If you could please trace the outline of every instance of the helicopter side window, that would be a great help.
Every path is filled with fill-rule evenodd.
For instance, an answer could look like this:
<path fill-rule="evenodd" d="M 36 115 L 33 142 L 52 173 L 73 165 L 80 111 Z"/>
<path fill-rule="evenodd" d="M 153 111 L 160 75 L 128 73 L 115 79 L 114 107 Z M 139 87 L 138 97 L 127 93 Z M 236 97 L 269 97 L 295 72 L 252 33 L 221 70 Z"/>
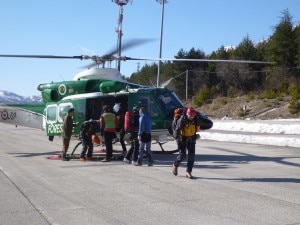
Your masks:
<path fill-rule="evenodd" d="M 149 98 L 147 97 L 141 96 L 139 99 L 139 108 L 144 107 L 147 113 L 148 112 L 149 114 Z"/>
<path fill-rule="evenodd" d="M 63 120 L 63 119 L 68 112 L 68 110 L 72 108 L 72 104 L 68 103 L 67 104 L 65 103 L 61 104 L 58 107 L 58 119 L 61 123 Z"/>
<path fill-rule="evenodd" d="M 46 115 L 47 121 L 56 121 L 56 112 L 57 106 L 55 105 L 51 105 L 53 106 L 47 106 Z"/>
<path fill-rule="evenodd" d="M 144 107 L 151 117 L 157 117 L 159 114 L 159 112 L 156 105 L 155 104 L 153 100 L 150 101 L 149 97 L 145 97 L 143 96 L 139 98 L 139 107 Z"/>
<path fill-rule="evenodd" d="M 153 101 L 151 101 L 151 116 L 156 117 L 159 115 L 157 107 Z"/>

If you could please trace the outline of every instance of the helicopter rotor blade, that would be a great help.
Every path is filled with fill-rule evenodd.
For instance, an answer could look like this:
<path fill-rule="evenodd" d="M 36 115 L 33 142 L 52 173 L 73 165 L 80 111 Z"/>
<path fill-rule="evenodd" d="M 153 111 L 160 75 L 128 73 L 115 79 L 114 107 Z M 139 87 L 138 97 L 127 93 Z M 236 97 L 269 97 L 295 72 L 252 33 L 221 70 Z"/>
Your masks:
<path fill-rule="evenodd" d="M 159 61 L 173 61 L 192 62 L 217 62 L 236 63 L 241 63 L 258 64 L 274 64 L 275 62 L 258 61 L 248 60 L 229 60 L 211 59 L 196 59 L 178 58 L 139 58 L 125 57 L 121 57 L 120 60 L 125 60 L 123 61 L 130 60 L 134 60 Z"/>
<path fill-rule="evenodd" d="M 149 39 L 141 38 L 139 39 L 135 39 L 129 40 L 123 43 L 122 44 L 121 50 L 123 51 L 130 48 L 135 47 L 142 44 L 146 44 L 145 43 L 153 41 L 155 39 Z M 103 56 L 104 57 L 109 57 L 117 53 L 119 49 L 115 48 L 113 49 Z"/>
<path fill-rule="evenodd" d="M 89 58 L 92 60 L 93 60 L 93 62 L 87 65 L 82 67 L 83 68 L 90 68 L 99 65 L 103 64 L 106 62 L 110 62 L 115 60 L 119 60 L 126 61 L 126 56 L 124 60 L 124 57 L 114 56 L 117 52 L 118 54 L 118 50 L 117 48 L 113 48 L 112 50 L 105 54 L 101 56 L 93 56 Z M 153 39 L 133 39 L 128 41 L 127 40 L 124 44 L 123 42 L 121 49 L 122 51 L 139 45 L 144 44 L 148 42 L 155 40 Z"/>
<path fill-rule="evenodd" d="M 248 60 L 232 60 L 210 59 L 198 59 L 176 58 L 136 58 L 123 56 L 119 57 L 113 56 L 114 53 L 115 55 L 115 51 L 109 54 L 101 56 L 89 56 L 85 55 L 75 56 L 67 56 L 45 55 L 17 55 L 5 54 L 1 54 L 0 57 L 22 58 L 40 58 L 61 59 L 68 59 L 93 60 L 93 63 L 83 67 L 88 68 L 105 63 L 107 61 L 120 60 L 124 61 L 129 60 L 136 60 L 157 61 L 171 61 L 192 62 L 216 62 L 237 63 L 262 64 L 275 64 L 275 62 L 258 61 Z M 131 41 L 126 43 L 125 48 L 125 49 L 135 45 L 136 43 L 141 44 L 146 40 L 140 40 L 140 42 L 135 41 L 137 40 L 133 40 Z"/>
<path fill-rule="evenodd" d="M 77 56 L 64 56 L 48 55 L 17 55 L 5 54 L 1 54 L 0 57 L 5 57 L 22 58 L 43 58 L 60 59 L 78 59 L 82 60 L 86 59 L 90 59 L 90 56 L 83 55 Z"/>

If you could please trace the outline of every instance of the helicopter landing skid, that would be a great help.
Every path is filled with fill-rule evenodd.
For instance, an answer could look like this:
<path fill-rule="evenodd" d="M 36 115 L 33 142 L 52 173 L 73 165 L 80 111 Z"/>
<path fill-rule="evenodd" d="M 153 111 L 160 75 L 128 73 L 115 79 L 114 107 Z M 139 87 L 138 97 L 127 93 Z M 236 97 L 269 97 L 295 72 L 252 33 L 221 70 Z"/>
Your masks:
<path fill-rule="evenodd" d="M 151 151 L 155 154 L 172 154 L 180 151 L 178 150 L 180 149 L 172 150 L 169 151 L 168 149 L 167 152 L 165 149 L 164 151 L 163 144 L 168 143 L 166 142 L 158 142 L 156 143 L 160 146 L 161 150 L 162 151 L 153 151 L 153 150 Z"/>
<path fill-rule="evenodd" d="M 152 150 L 152 153 L 155 154 L 172 154 L 178 152 L 180 151 L 178 149 L 172 150 L 166 150 L 163 148 L 163 144 L 168 143 L 166 142 L 158 142 L 156 143 L 160 146 L 161 150 Z M 69 160 L 75 158 L 75 154 L 74 154 L 77 149 L 82 143 L 81 141 L 77 143 L 74 148 L 72 152 L 68 156 L 68 158 Z M 115 158 L 117 160 L 123 159 L 123 155 L 116 155 Z"/>

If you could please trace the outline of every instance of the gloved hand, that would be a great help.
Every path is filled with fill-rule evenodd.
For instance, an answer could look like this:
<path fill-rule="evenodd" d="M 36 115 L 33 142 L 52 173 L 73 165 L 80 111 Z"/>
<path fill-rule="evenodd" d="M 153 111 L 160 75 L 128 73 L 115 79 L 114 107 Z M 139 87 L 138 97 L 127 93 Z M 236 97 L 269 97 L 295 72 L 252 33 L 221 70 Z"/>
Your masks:
<path fill-rule="evenodd" d="M 196 135 L 193 135 L 191 139 L 194 141 L 196 141 L 196 140 L 200 139 L 200 135 L 198 134 L 194 134 Z"/>

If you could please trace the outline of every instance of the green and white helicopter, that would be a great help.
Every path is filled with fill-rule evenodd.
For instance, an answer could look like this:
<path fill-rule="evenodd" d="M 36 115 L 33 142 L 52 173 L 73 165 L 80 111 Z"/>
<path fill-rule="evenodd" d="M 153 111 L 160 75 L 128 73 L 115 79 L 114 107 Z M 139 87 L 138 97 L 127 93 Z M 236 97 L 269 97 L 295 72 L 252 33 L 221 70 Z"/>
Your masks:
<path fill-rule="evenodd" d="M 88 69 L 74 76 L 73 80 L 68 81 L 47 83 L 38 85 L 38 89 L 41 93 L 43 101 L 41 104 L 22 104 L 0 105 L 0 122 L 35 128 L 44 129 L 50 141 L 55 136 L 61 136 L 63 118 L 71 107 L 75 109 L 74 121 L 80 124 L 89 119 L 99 119 L 104 105 L 109 105 L 112 109 L 115 103 L 121 103 L 123 109 L 130 110 L 135 106 L 146 108 L 152 120 L 152 138 L 160 145 L 163 152 L 162 144 L 167 142 L 171 133 L 171 122 L 172 124 L 175 109 L 185 107 L 173 91 L 165 87 L 155 87 L 145 86 L 128 82 L 124 79 L 119 70 L 112 68 L 99 68 L 99 65 L 103 65 L 107 62 L 115 61 L 138 60 L 152 60 L 189 61 L 206 62 L 210 61 L 217 62 L 261 63 L 267 63 L 256 61 L 224 60 L 190 59 L 164 59 L 134 58 L 119 56 L 115 56 L 118 50 L 114 50 L 103 56 L 85 56 L 87 55 L 73 56 L 37 55 L 17 55 L 1 54 L 0 57 L 36 58 L 53 59 L 69 59 L 90 60 L 94 61 L 87 67 L 96 66 L 95 68 Z M 209 129 L 213 126 L 213 122 L 206 116 L 198 112 L 198 115 L 201 121 L 201 130 Z M 78 135 L 80 130 L 80 126 L 75 126 L 73 132 L 74 135 Z M 124 45 L 122 48 L 132 47 L 136 43 L 132 41 Z"/>

